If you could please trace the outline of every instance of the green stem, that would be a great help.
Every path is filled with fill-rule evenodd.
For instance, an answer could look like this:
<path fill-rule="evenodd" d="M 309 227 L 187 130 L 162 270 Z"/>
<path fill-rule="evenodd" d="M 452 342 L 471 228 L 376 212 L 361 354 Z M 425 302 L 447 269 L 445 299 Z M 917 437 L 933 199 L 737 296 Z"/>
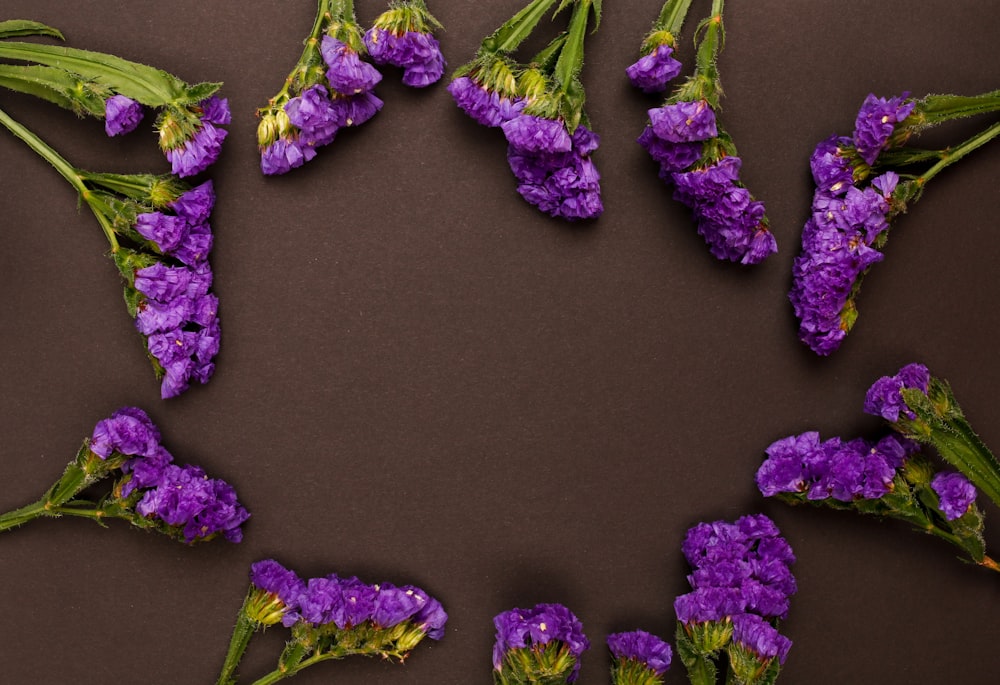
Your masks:
<path fill-rule="evenodd" d="M 217 685 L 234 685 L 236 681 L 233 676 L 246 650 L 250 640 L 259 624 L 247 615 L 247 607 L 253 590 L 251 586 L 240 610 L 221 672 L 217 681 Z"/>
<path fill-rule="evenodd" d="M 317 652 L 305 659 L 290 664 L 284 668 L 279 668 L 253 682 L 252 685 L 270 685 L 291 676 L 308 667 L 323 661 L 340 659 L 350 656 L 358 655 L 365 656 L 382 656 L 386 658 L 395 658 L 401 662 L 404 658 L 403 654 L 396 652 L 389 652 L 375 648 L 368 647 L 346 648 L 334 646 L 330 651 Z"/>
<path fill-rule="evenodd" d="M 675 37 L 679 34 L 688 13 L 692 0 L 667 0 L 663 7 L 657 20 L 654 25 L 654 31 L 666 31 Z"/>
<path fill-rule="evenodd" d="M 1000 507 L 1000 470 L 998 470 L 996 461 L 982 443 L 977 440 L 973 441 L 969 437 L 971 430 L 966 424 L 964 431 L 961 427 L 955 433 L 934 428 L 930 441 L 945 460 L 957 468 L 978 488 Z M 949 422 L 953 425 L 957 422 L 953 420 Z"/>
<path fill-rule="evenodd" d="M 1000 111 L 1000 89 L 976 96 L 938 95 L 929 95 L 919 102 L 913 115 L 916 128 L 926 128 L 949 120 Z"/>
<path fill-rule="evenodd" d="M 554 70 L 554 74 L 559 84 L 559 90 L 567 92 L 572 88 L 574 82 L 582 68 L 584 56 L 584 45 L 589 17 L 591 10 L 592 0 L 579 0 L 574 6 L 568 28 L 566 41 L 560 52 Z"/>
<path fill-rule="evenodd" d="M 118 251 L 119 245 L 110 221 L 91 204 L 91 191 L 85 184 L 80 173 L 66 160 L 37 136 L 0 109 L 0 122 L 17 137 L 27 144 L 36 153 L 51 164 L 77 191 L 83 200 L 87 202 L 101 226 L 114 252 Z"/>
<path fill-rule="evenodd" d="M 693 662 L 692 668 L 688 669 L 688 677 L 692 685 L 716 685 L 716 670 L 712 665 L 706 656 L 699 655 Z"/>
<path fill-rule="evenodd" d="M 1000 134 L 1000 122 L 997 122 L 982 132 L 970 138 L 955 148 L 949 151 L 942 151 L 942 158 L 915 181 L 922 187 L 942 170 L 961 159 L 970 152 L 980 147 Z"/>
<path fill-rule="evenodd" d="M 507 21 L 482 43 L 482 49 L 491 52 L 500 52 L 509 53 L 516 49 L 531 33 L 548 10 L 555 4 L 555 0 L 534 0 Z"/>
<path fill-rule="evenodd" d="M 47 506 L 47 498 L 43 497 L 42 499 L 34 503 L 0 515 L 0 531 L 12 529 L 39 517 L 50 515 Z"/>

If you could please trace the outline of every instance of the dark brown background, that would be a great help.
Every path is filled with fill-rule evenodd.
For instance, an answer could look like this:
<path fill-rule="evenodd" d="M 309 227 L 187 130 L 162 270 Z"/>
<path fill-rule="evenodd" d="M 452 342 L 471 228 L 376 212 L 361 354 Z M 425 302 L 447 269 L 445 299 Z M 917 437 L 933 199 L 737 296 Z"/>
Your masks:
<path fill-rule="evenodd" d="M 120 284 L 98 225 L 56 173 L 12 136 L 0 131 L 0 319 L 4 324 L 0 372 L 0 510 L 31 502 L 54 481 L 96 421 L 123 405 L 143 406 L 158 423 L 174 456 L 233 482 L 253 515 L 240 546 L 221 541 L 193 548 L 113 522 L 106 531 L 84 520 L 39 521 L 0 538 L 0 683 L 213 683 L 254 561 L 273 556 L 306 576 L 333 572 L 421 585 L 443 601 L 451 615 L 445 640 L 419 648 L 403 668 L 361 659 L 315 667 L 296 677 L 296 683 L 489 683 L 493 614 L 542 601 L 567 603 L 581 618 L 594 646 L 584 659 L 582 684 L 606 683 L 605 634 L 640 627 L 673 639 L 672 599 L 687 589 L 679 542 L 693 523 L 763 511 L 775 519 L 798 553 L 799 592 L 783 630 L 795 641 L 781 683 L 994 683 L 1000 668 L 1000 578 L 957 561 L 950 547 L 900 525 L 762 500 L 752 478 L 769 442 L 804 429 L 855 436 L 880 426 L 860 411 L 865 390 L 876 377 L 918 360 L 949 381 L 984 440 L 999 450 L 996 278 L 1000 149 L 986 148 L 936 179 L 916 209 L 899 221 L 886 257 L 865 283 L 858 325 L 838 355 L 820 360 L 798 343 L 786 291 L 811 195 L 807 158 L 816 142 L 835 132 L 848 133 L 865 94 L 979 93 L 1000 87 L 998 2 L 730 1 L 728 43 L 720 64 L 727 96 L 723 118 L 745 158 L 744 181 L 766 203 L 781 252 L 756 269 L 715 262 L 635 139 L 656 100 L 632 91 L 623 75 L 660 1 L 606 2 L 604 25 L 587 45 L 588 111 L 604 142 L 595 159 L 603 175 L 604 217 L 591 225 L 571 226 L 545 218 L 516 196 L 500 133 L 478 127 L 454 107 L 443 83 L 422 92 L 408 91 L 391 71 L 378 89 L 386 107 L 371 123 L 343 135 L 305 168 L 272 180 L 258 174 L 254 111 L 282 84 L 313 18 L 313 3 L 4 0 L 3 18 L 31 18 L 61 27 L 72 46 L 107 51 L 166 69 L 189 81 L 222 80 L 235 117 L 222 159 L 210 172 L 218 190 L 213 261 L 224 332 L 214 380 L 164 403 L 122 304 Z M 149 121 L 126 139 L 104 139 L 102 125 L 10 93 L 0 93 L 0 106 L 30 125 L 77 165 L 105 171 L 165 171 Z M 479 40 L 518 9 L 520 1 L 431 0 L 431 8 L 447 28 L 440 41 L 452 68 L 471 57 Z M 251 643 L 243 683 L 271 669 L 284 636 L 278 628 Z M 991 548 L 1000 550 L 999 512 L 985 501 Z M 933 140 L 944 145 L 976 129 L 958 124 Z M 359 19 L 369 23 L 383 6 L 360 2 Z M 708 14 L 708 0 L 697 0 L 691 16 Z M 686 682 L 677 664 L 667 682 Z M 683 37 L 688 63 L 692 22 Z"/>

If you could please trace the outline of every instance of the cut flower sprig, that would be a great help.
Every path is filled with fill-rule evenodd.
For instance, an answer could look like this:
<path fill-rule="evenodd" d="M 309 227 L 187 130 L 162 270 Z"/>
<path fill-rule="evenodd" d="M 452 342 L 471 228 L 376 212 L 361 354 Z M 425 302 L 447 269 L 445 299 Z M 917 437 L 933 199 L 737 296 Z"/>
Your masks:
<path fill-rule="evenodd" d="M 155 125 L 159 135 L 159 147 L 171 164 L 172 173 L 182 177 L 198 175 L 216 161 L 227 133 L 222 127 L 232 121 L 227 101 L 215 95 L 222 84 L 214 82 L 190 84 L 162 70 L 105 53 L 60 46 L 8 40 L 0 40 L 0 58 L 29 64 L 0 64 L 0 86 L 44 99 L 76 113 L 104 119 L 106 133 L 110 136 L 120 135 L 133 131 L 143 119 L 143 106 L 159 110 Z M 58 30 L 37 22 L 14 20 L 0 23 L 0 39 L 30 36 L 64 37 Z"/>
<path fill-rule="evenodd" d="M 225 481 L 208 477 L 200 467 L 174 464 L 172 455 L 162 446 L 160 432 L 145 412 L 137 407 L 125 407 L 95 425 L 92 436 L 84 441 L 74 460 L 69 463 L 61 477 L 37 502 L 0 515 L 0 531 L 9 530 L 39 518 L 68 516 L 88 518 L 102 525 L 108 519 L 121 519 L 140 529 L 154 530 L 189 544 L 221 536 L 233 542 L 240 542 L 242 538 L 241 526 L 250 515 L 237 500 L 235 490 Z M 97 501 L 81 498 L 83 491 L 108 478 L 115 478 L 108 494 Z"/>
<path fill-rule="evenodd" d="M 237 681 L 237 669 L 254 633 L 279 624 L 290 630 L 290 636 L 274 670 L 254 681 L 252 685 L 271 685 L 320 662 L 355 656 L 377 657 L 402 663 L 424 638 L 441 640 L 448 617 L 440 602 L 421 589 L 411 585 L 397 586 L 391 583 L 368 584 L 355 577 L 346 577 L 333 574 L 305 580 L 273 559 L 255 562 L 250 569 L 250 588 L 240 609 L 217 685 L 234 685 Z"/>
<path fill-rule="evenodd" d="M 717 115 L 723 94 L 717 62 L 724 43 L 723 0 L 713 0 L 710 16 L 700 23 L 696 32 L 696 62 L 693 74 L 672 90 L 662 106 L 648 110 L 649 122 L 637 141 L 660 166 L 660 179 L 674 187 L 674 197 L 692 210 L 701 234 L 715 258 L 756 265 L 777 251 L 777 243 L 770 229 L 763 202 L 755 199 L 739 178 L 742 162 L 731 138 L 720 125 Z M 689 10 L 690 0 L 667 0 L 653 29 L 643 41 L 640 59 L 626 70 L 632 83 L 646 92 L 660 92 L 681 70 L 681 65 L 672 56 L 678 34 Z"/>
<path fill-rule="evenodd" d="M 818 433 L 812 431 L 780 439 L 767 448 L 767 458 L 757 471 L 756 482 L 763 495 L 776 497 L 791 504 L 810 504 L 905 521 L 917 530 L 944 540 L 958 547 L 971 563 L 1000 572 L 1000 564 L 985 553 L 983 512 L 976 504 L 977 487 L 1000 506 L 1000 465 L 966 420 L 946 382 L 931 376 L 925 365 L 909 363 L 895 375 L 880 378 L 868 390 L 863 407 L 867 413 L 882 417 L 893 430 L 875 440 L 830 438 L 822 441 Z M 921 444 L 931 447 L 958 472 L 942 468 L 921 451 Z"/>
<path fill-rule="evenodd" d="M 213 374 L 220 341 L 218 299 L 211 291 L 213 276 L 208 258 L 214 239 L 208 220 L 216 198 L 211 180 L 194 187 L 172 175 L 94 173 L 74 167 L 35 134 L 0 109 L 0 123 L 52 165 L 76 191 L 81 201 L 90 208 L 109 242 L 111 256 L 123 278 L 125 302 L 151 362 L 164 399 L 179 395 L 194 382 L 206 384 Z"/>
<path fill-rule="evenodd" d="M 376 19 L 371 29 L 364 31 L 356 19 L 353 0 L 318 0 L 316 16 L 300 57 L 280 90 L 258 113 L 257 141 L 261 156 L 261 171 L 266 175 L 283 174 L 313 159 L 319 148 L 331 143 L 340 130 L 365 123 L 381 110 L 384 102 L 374 94 L 374 88 L 382 79 L 382 73 L 368 61 L 403 68 L 403 84 L 421 89 L 439 80 L 445 68 L 445 62 L 432 31 L 442 28 L 422 0 L 402 0 L 395 2 Z"/>
<path fill-rule="evenodd" d="M 875 263 L 882 262 L 890 228 L 922 195 L 929 181 L 953 164 L 1000 135 L 1000 122 L 995 122 L 963 142 L 936 151 L 909 147 L 908 142 L 923 130 L 950 120 L 1000 111 L 1000 90 L 976 96 L 930 95 L 918 100 L 904 95 L 885 99 L 870 94 L 859 109 L 852 136 L 833 135 L 817 145 L 809 162 L 815 186 L 810 217 L 802 229 L 801 252 L 793 262 L 793 282 L 789 297 L 799 323 L 798 338 L 816 353 L 825 357 L 838 349 L 858 319 L 857 299 L 865 276 Z"/>
<path fill-rule="evenodd" d="M 601 15 L 601 0 L 563 0 L 555 10 L 556 15 L 567 9 L 570 13 L 567 28 L 556 36 L 542 51 L 527 62 L 519 62 L 515 56 L 517 50 L 556 4 L 556 0 L 534 0 L 483 40 L 474 58 L 457 69 L 448 88 L 458 106 L 481 125 L 501 128 L 508 142 L 508 163 L 518 182 L 517 191 L 524 199 L 548 215 L 572 221 L 596 218 L 603 212 L 598 172 L 590 156 L 599 146 L 599 136 L 591 130 L 584 108 L 585 92 L 580 76 L 584 61 L 584 43 L 589 30 L 597 31 Z"/>

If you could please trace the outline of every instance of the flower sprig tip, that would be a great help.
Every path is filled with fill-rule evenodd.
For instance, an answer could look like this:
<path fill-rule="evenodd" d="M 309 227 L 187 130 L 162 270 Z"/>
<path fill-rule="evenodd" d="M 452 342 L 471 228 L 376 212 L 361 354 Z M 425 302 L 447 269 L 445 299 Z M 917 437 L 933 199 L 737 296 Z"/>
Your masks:
<path fill-rule="evenodd" d="M 69 516 L 89 518 L 101 524 L 108 519 L 122 519 L 141 529 L 157 531 L 189 544 L 221 536 L 234 543 L 242 540 L 242 524 L 251 516 L 239 501 L 233 487 L 225 481 L 209 477 L 201 467 L 175 464 L 172 456 L 161 443 L 160 431 L 144 411 L 135 407 L 125 407 L 97 423 L 89 440 L 85 440 L 75 459 L 69 464 L 61 478 L 35 503 L 0 516 L 0 531 L 10 529 L 37 518 Z M 109 492 L 97 502 L 80 497 L 92 486 L 108 478 L 115 479 Z"/>
<path fill-rule="evenodd" d="M 233 685 L 237 668 L 254 632 L 280 623 L 292 633 L 274 671 L 257 680 L 255 684 L 275 683 L 321 661 L 340 659 L 349 656 L 368 656 L 403 662 L 416 646 L 426 638 L 438 640 L 443 637 L 448 616 L 440 602 L 420 588 L 410 585 L 398 586 L 388 582 L 369 584 L 358 579 L 335 574 L 304 579 L 272 558 L 253 563 L 250 572 L 250 587 L 237 618 L 237 622 L 217 685 Z"/>
<path fill-rule="evenodd" d="M 548 215 L 572 221 L 596 218 L 604 211 L 600 190 L 600 175 L 590 156 L 598 149 L 600 138 L 591 129 L 584 111 L 585 91 L 579 76 L 583 66 L 584 42 L 591 22 L 595 31 L 599 24 L 601 3 L 590 0 L 572 0 L 561 4 L 555 13 L 571 7 L 568 27 L 527 63 L 518 61 L 514 54 L 523 41 L 534 32 L 541 19 L 554 4 L 556 0 L 534 0 L 482 41 L 476 57 L 456 70 L 448 89 L 458 106 L 481 125 L 500 128 L 508 143 L 508 163 L 518 183 L 517 190 L 522 198 Z"/>
<path fill-rule="evenodd" d="M 793 261 L 793 282 L 788 296 L 798 322 L 798 338 L 817 354 L 825 357 L 840 348 L 858 318 L 857 300 L 866 273 L 884 258 L 884 250 L 892 225 L 921 197 L 928 182 L 944 169 L 1000 134 L 1000 123 L 996 123 L 958 145 L 940 150 L 920 150 L 907 147 L 907 142 L 922 130 L 953 119 L 1000 110 L 1000 91 L 976 96 L 930 95 L 918 101 L 907 94 L 888 98 L 868 94 L 856 115 L 854 132 L 849 136 L 833 135 L 817 144 L 809 162 L 815 186 L 810 215 L 802 229 L 800 254 Z"/>
<path fill-rule="evenodd" d="M 155 121 L 160 148 L 170 162 L 172 174 L 182 177 L 196 176 L 218 160 L 227 131 L 223 127 L 232 121 L 227 100 L 216 95 L 222 83 L 190 84 L 162 70 L 105 53 L 60 46 L 5 40 L 0 40 L 0 57 L 25 64 L 0 64 L 0 83 L 10 89 L 34 95 L 77 113 L 104 119 L 107 136 L 118 136 L 134 131 L 143 120 L 145 106 L 159 111 Z M 65 39 L 57 29 L 35 22 L 0 22 L 0 39 L 16 36 L 46 36 Z"/>
<path fill-rule="evenodd" d="M 742 164 L 734 143 L 718 121 L 722 89 L 716 62 L 723 43 L 722 0 L 714 0 L 711 15 L 700 24 L 696 66 L 692 75 L 674 88 L 662 106 L 648 110 L 648 123 L 637 141 L 660 167 L 659 177 L 674 188 L 674 197 L 693 211 L 698 230 L 715 258 L 746 264 L 757 264 L 777 251 L 777 243 L 770 229 L 763 202 L 756 200 L 740 179 Z M 690 0 L 667 0 L 653 29 L 643 42 L 643 56 L 626 70 L 632 83 L 646 92 L 660 92 L 681 72 L 681 65 L 672 56 L 676 39 L 690 6 Z"/>

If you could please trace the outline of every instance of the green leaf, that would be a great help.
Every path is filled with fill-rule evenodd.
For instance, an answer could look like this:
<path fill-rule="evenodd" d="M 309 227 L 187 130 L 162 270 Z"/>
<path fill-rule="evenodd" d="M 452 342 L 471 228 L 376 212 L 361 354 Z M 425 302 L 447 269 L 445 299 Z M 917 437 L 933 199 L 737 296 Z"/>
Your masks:
<path fill-rule="evenodd" d="M 184 98 L 189 88 L 188 84 L 167 72 L 108 54 L 71 48 L 19 42 L 0 42 L 0 58 L 39 63 L 78 74 L 82 77 L 108 86 L 119 93 L 148 106 L 159 107 L 176 102 Z"/>
<path fill-rule="evenodd" d="M 590 10 L 590 0 L 584 0 L 579 4 L 575 6 L 571 17 L 566 40 L 555 66 L 554 75 L 558 82 L 561 89 L 565 91 L 570 88 L 582 69 L 584 57 L 584 44 Z"/>
<path fill-rule="evenodd" d="M 187 87 L 184 97 L 178 100 L 176 104 L 196 104 L 206 99 L 217 92 L 222 86 L 222 82 L 205 82 L 196 84 Z"/>
<path fill-rule="evenodd" d="M 39 65 L 20 65 L 0 64 L 0 86 L 46 100 L 78 114 L 88 113 L 103 119 L 105 112 L 104 98 L 99 92 L 101 88 L 88 83 L 78 75 L 57 68 Z"/>
<path fill-rule="evenodd" d="M 509 53 L 516 49 L 531 33 L 543 17 L 555 2 L 555 0 L 534 0 L 525 7 L 483 41 L 480 51 Z"/>
<path fill-rule="evenodd" d="M 60 40 L 65 40 L 64 36 L 59 30 L 41 23 L 29 20 L 9 20 L 0 22 L 0 39 L 5 38 L 31 36 L 47 36 L 54 37 Z"/>

